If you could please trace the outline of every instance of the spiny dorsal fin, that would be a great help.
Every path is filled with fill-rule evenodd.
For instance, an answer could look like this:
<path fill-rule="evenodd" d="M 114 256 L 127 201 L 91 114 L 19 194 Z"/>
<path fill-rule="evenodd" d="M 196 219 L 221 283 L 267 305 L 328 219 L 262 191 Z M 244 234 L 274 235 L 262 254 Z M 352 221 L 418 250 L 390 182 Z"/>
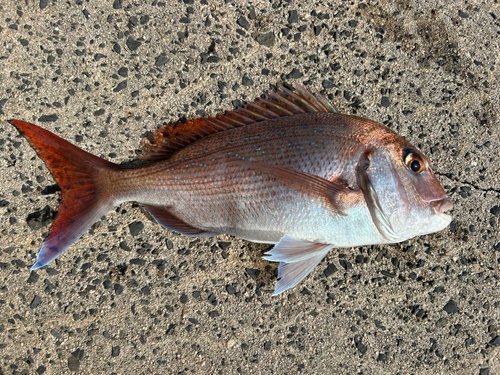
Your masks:
<path fill-rule="evenodd" d="M 320 94 L 315 98 L 303 85 L 296 84 L 297 89 L 292 91 L 280 85 L 278 92 L 271 92 L 268 99 L 258 98 L 252 103 L 248 103 L 243 107 L 239 107 L 235 110 L 226 112 L 215 117 L 199 118 L 165 125 L 144 139 L 142 143 L 140 158 L 151 160 L 163 159 L 170 154 L 208 135 L 249 124 L 275 118 L 303 113 L 322 112 L 336 112 L 324 96 Z"/>

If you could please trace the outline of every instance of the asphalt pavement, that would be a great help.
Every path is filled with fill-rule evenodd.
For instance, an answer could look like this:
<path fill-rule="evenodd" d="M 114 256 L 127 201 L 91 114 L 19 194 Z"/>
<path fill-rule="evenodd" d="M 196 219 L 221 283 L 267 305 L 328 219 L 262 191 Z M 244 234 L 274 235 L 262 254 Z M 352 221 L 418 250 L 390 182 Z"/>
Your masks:
<path fill-rule="evenodd" d="M 0 323 L 0 374 L 500 374 L 500 227 L 500 7 L 497 1 L 314 1 L 246 1 L 194 0 L 172 1 L 5 1 L 0 2 Z M 382 122 L 420 148 L 432 161 L 437 175 L 454 204 L 452 224 L 443 231 L 394 245 L 334 249 L 300 286 L 272 298 L 278 265 L 260 258 L 269 247 L 228 236 L 194 239 L 161 228 L 134 203 L 123 204 L 107 214 L 61 257 L 43 269 L 29 271 L 57 210 L 61 193 L 43 162 L 7 120 L 13 118 L 36 123 L 92 153 L 117 163 L 132 162 L 143 136 L 165 123 L 223 112 L 265 93 L 277 85 L 299 83 L 324 94 L 338 111 Z"/>

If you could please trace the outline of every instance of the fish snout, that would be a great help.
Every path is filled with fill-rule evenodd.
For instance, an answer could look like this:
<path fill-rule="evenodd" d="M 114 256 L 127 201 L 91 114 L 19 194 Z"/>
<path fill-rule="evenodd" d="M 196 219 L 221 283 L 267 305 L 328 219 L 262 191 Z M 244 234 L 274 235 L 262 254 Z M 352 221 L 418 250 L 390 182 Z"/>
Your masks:
<path fill-rule="evenodd" d="M 437 214 L 442 214 L 452 209 L 453 208 L 453 204 L 452 203 L 446 195 L 443 199 L 434 200 L 428 203 L 434 208 L 434 209 Z"/>

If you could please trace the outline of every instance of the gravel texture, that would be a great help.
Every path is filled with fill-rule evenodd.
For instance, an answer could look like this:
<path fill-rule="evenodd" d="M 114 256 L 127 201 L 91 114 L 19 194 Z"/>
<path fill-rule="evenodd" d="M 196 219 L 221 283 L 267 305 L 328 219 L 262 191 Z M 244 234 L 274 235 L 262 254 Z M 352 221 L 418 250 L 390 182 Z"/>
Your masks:
<path fill-rule="evenodd" d="M 370 2 L 324 1 L 244 1 L 194 0 L 172 1 L 7 1 L 0 2 L 0 374 L 500 374 L 500 239 L 499 234 L 500 204 L 500 82 L 500 9 L 497 1 L 487 0 Z M 12 118 L 35 122 L 92 153 L 118 163 L 132 162 L 142 136 L 166 122 L 215 114 L 261 95 L 277 84 L 297 82 L 327 95 L 338 110 L 383 122 L 422 149 L 435 165 L 436 173 L 454 203 L 454 222 L 442 232 L 394 245 L 333 250 L 303 283 L 280 296 L 271 298 L 278 266 L 260 259 L 267 247 L 227 236 L 193 239 L 163 229 L 131 202 L 111 211 L 61 257 L 42 270 L 29 270 L 58 208 L 60 193 L 47 169 L 28 144 L 6 120 Z"/>

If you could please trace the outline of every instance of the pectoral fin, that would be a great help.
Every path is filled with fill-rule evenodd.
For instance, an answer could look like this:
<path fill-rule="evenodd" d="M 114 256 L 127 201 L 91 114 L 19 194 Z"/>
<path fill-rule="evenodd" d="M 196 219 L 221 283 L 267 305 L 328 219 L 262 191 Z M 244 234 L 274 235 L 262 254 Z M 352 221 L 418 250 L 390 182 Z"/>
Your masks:
<path fill-rule="evenodd" d="M 265 259 L 271 261 L 279 261 L 280 263 L 278 270 L 278 279 L 273 296 L 277 295 L 296 285 L 306 277 L 321 261 L 328 252 L 335 245 L 318 243 L 296 239 L 289 235 L 285 235 L 273 249 L 265 254 Z"/>
<path fill-rule="evenodd" d="M 322 177 L 280 166 L 241 160 L 228 163 L 256 170 L 277 179 L 288 186 L 292 189 L 307 195 L 316 197 L 332 207 L 335 212 L 340 215 L 344 215 L 341 205 L 336 197 L 340 194 L 353 194 L 353 191 L 347 187 L 347 183 L 341 178 L 336 178 L 333 180 L 328 180 Z"/>

